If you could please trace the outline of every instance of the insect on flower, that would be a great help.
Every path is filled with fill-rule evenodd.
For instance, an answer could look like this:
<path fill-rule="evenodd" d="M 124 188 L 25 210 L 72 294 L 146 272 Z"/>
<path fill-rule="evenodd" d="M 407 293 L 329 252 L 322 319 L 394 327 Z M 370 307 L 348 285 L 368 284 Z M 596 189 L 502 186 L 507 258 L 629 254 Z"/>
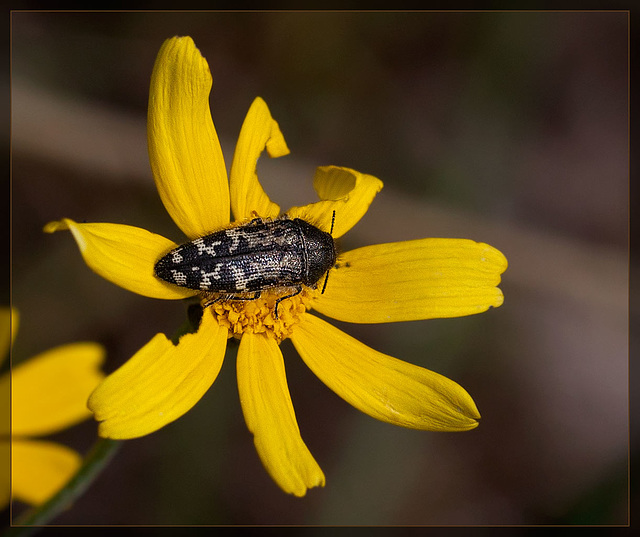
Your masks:
<path fill-rule="evenodd" d="M 320 166 L 312 176 L 318 201 L 284 211 L 269 198 L 259 181 L 255 166 L 264 150 L 272 158 L 289 154 L 284 137 L 263 99 L 255 98 L 241 127 L 229 174 L 211 116 L 209 99 L 212 83 L 210 68 L 190 37 L 173 37 L 161 45 L 151 78 L 147 127 L 151 168 L 162 202 L 189 242 L 180 245 L 162 236 L 134 226 L 108 223 L 78 223 L 68 218 L 46 224 L 45 232 L 71 231 L 88 266 L 109 281 L 143 296 L 168 300 L 197 298 L 205 309 L 195 332 L 183 334 L 177 344 L 159 332 L 120 368 L 109 375 L 90 397 L 87 405 L 100 423 L 99 436 L 117 439 L 137 438 L 149 434 L 180 418 L 202 398 L 220 373 L 229 339 L 239 340 L 236 359 L 238 391 L 244 418 L 260 458 L 271 477 L 285 492 L 304 497 L 309 488 L 325 485 L 325 475 L 302 438 L 289 391 L 281 343 L 288 338 L 311 371 L 344 400 L 375 419 L 407 428 L 435 431 L 467 431 L 479 426 L 480 413 L 469 393 L 456 382 L 428 369 L 376 351 L 315 314 L 350 323 L 390 323 L 475 315 L 504 303 L 498 284 L 508 262 L 501 252 L 487 244 L 466 239 L 429 238 L 365 246 L 337 254 L 335 243 L 361 220 L 383 185 L 379 178 L 341 166 Z"/>
<path fill-rule="evenodd" d="M 222 299 L 231 300 L 257 300 L 263 291 L 276 289 L 282 291 L 282 295 L 275 301 L 274 316 L 278 320 L 278 306 L 281 301 L 301 293 L 303 285 L 315 288 L 322 275 L 326 273 L 323 293 L 328 277 L 328 272 L 336 260 L 335 243 L 331 235 L 335 218 L 334 210 L 331 229 L 328 233 L 299 218 L 291 219 L 286 216 L 271 220 L 255 218 L 245 225 L 224 229 L 186 243 L 170 251 L 155 264 L 154 271 L 157 277 L 169 283 L 190 289 L 212 292 L 212 299 L 203 303 L 206 307 Z"/>

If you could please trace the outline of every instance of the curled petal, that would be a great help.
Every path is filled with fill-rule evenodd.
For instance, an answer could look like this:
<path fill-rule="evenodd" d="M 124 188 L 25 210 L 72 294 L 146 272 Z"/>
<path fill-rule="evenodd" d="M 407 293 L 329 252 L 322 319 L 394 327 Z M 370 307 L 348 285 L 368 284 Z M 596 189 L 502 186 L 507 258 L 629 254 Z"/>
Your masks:
<path fill-rule="evenodd" d="M 337 394 L 359 410 L 379 420 L 408 428 L 437 431 L 464 431 L 477 427 L 480 415 L 472 399 L 464 389 L 453 381 L 434 372 L 377 352 L 317 317 L 307 314 L 298 326 L 291 339 L 301 357 L 318 378 Z"/>
<path fill-rule="evenodd" d="M 499 307 L 503 302 L 503 294 L 499 288 L 500 274 L 506 270 L 507 262 L 503 254 L 489 245 L 464 239 L 423 239 L 364 247 L 347 252 L 339 256 L 336 268 L 330 271 L 325 292 L 313 305 L 316 310 L 337 320 L 359 323 L 377 323 L 464 316 L 484 312 L 490 307 Z"/>
<path fill-rule="evenodd" d="M 181 299 L 193 296 L 198 292 L 169 284 L 154 276 L 153 267 L 159 258 L 177 246 L 174 242 L 140 228 L 125 225 L 104 223 L 94 223 L 80 224 L 66 218 L 59 221 L 50 222 L 44 227 L 44 231 L 50 233 L 62 230 L 70 230 L 87 265 L 100 276 L 125 289 L 147 297 L 163 299 Z"/>
<path fill-rule="evenodd" d="M 237 357 L 237 372 L 239 393 L 244 416 L 248 429 L 253 433 L 255 446 L 263 464 L 273 479 L 285 492 L 303 497 L 309 487 L 324 486 L 325 479 L 322 471 L 301 438 L 287 384 L 283 358 L 279 348 L 275 341 L 260 334 L 245 333 L 242 338 Z"/>
<path fill-rule="evenodd" d="M 219 326 L 212 316 L 205 314 L 197 333 L 183 335 L 176 346 L 162 334 L 158 334 L 152 339 L 120 368 L 106 378 L 90 396 L 88 406 L 100 423 L 99 436 L 115 439 L 128 439 L 143 436 L 157 430 L 180 417 L 194 406 L 214 382 L 220 370 L 224 357 L 227 339 L 227 329 Z"/>
<path fill-rule="evenodd" d="M 273 158 L 283 156 L 290 153 L 277 122 L 272 118 L 265 101 L 258 97 L 253 102 L 243 123 L 236 147 L 230 174 L 231 207 L 235 220 L 241 220 L 251 218 L 254 211 L 262 218 L 276 217 L 280 210 L 279 206 L 271 201 L 260 184 L 256 173 L 257 161 L 265 147 L 269 156 Z"/>
<path fill-rule="evenodd" d="M 317 168 L 313 183 L 321 201 L 301 207 L 293 207 L 286 213 L 292 218 L 300 218 L 314 224 L 324 231 L 329 232 L 332 225 L 333 213 L 335 210 L 335 221 L 333 227 L 332 236 L 337 239 L 351 229 L 365 214 L 374 198 L 383 186 L 383 182 L 373 176 L 361 173 L 348 168 L 333 166 L 326 166 Z"/>
<path fill-rule="evenodd" d="M 151 167 L 162 202 L 176 224 L 190 239 L 210 233 L 229 223 L 229 188 L 223 155 L 210 113 L 209 101 L 212 79 L 208 65 L 190 37 L 175 37 L 165 41 L 158 54 L 154 67 L 151 80 L 148 111 L 148 144 Z"/>
<path fill-rule="evenodd" d="M 39 505 L 47 500 L 63 487 L 79 468 L 82 460 L 79 454 L 66 446 L 46 441 L 33 441 L 20 439 L 12 441 L 11 449 L 12 453 L 12 494 L 14 498 L 32 505 Z"/>

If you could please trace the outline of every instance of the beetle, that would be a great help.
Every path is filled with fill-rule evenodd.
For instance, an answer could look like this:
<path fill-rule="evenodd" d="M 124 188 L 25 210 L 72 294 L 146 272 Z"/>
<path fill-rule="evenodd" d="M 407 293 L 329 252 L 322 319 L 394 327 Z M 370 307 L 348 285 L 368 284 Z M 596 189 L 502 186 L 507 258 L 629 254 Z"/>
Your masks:
<path fill-rule="evenodd" d="M 218 231 L 183 244 L 172 250 L 159 259 L 154 266 L 154 274 L 164 281 L 182 287 L 221 295 L 204 306 L 226 297 L 230 300 L 255 300 L 265 291 L 280 288 L 293 288 L 294 292 L 278 298 L 275 305 L 275 318 L 278 319 L 277 310 L 279 302 L 301 293 L 303 285 L 315 288 L 323 273 L 327 275 L 321 292 L 325 290 L 329 269 L 335 264 L 337 255 L 335 242 L 332 236 L 335 214 L 334 210 L 330 233 L 326 232 L 299 218 L 292 219 L 286 215 L 272 220 L 255 218 L 246 224 Z"/>

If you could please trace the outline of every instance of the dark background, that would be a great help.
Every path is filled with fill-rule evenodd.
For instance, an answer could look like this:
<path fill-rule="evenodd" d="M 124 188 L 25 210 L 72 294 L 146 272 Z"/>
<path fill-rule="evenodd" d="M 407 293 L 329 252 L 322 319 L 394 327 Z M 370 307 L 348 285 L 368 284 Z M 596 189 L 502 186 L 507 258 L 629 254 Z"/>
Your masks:
<path fill-rule="evenodd" d="M 624 12 L 347 13 L 275 12 L 114 12 L 110 13 L 14 12 L 11 17 L 12 181 L 12 299 L 22 316 L 13 356 L 14 363 L 59 344 L 92 339 L 108 347 L 107 372 L 116 368 L 157 332 L 172 333 L 184 320 L 186 304 L 142 298 L 104 281 L 85 266 L 69 233 L 42 234 L 43 224 L 60 217 L 137 225 L 180 242 L 184 239 L 160 204 L 147 161 L 145 119 L 151 69 L 161 42 L 172 35 L 192 35 L 213 73 L 212 113 L 229 167 L 237 134 L 252 99 L 259 94 L 266 100 L 292 151 L 287 158 L 260 161 L 259 172 L 268 193 L 283 209 L 316 200 L 310 182 L 316 165 L 341 164 L 379 177 L 386 185 L 363 220 L 341 241 L 342 248 L 425 237 L 463 237 L 490 243 L 506 254 L 510 265 L 503 278 L 504 306 L 474 317 L 383 325 L 336 325 L 376 349 L 449 376 L 470 391 L 482 414 L 481 426 L 468 433 L 417 432 L 380 423 L 348 406 L 309 372 L 287 341 L 283 344 L 289 384 L 303 438 L 326 474 L 327 484 L 299 499 L 282 493 L 263 470 L 240 412 L 233 359 L 227 360 L 216 383 L 190 413 L 148 437 L 126 442 L 112 463 L 82 497 L 55 521 L 67 524 L 445 524 L 623 524 L 627 522 L 628 390 L 628 15 Z M 95 423 L 89 422 L 53 437 L 86 453 L 95 439 Z"/>

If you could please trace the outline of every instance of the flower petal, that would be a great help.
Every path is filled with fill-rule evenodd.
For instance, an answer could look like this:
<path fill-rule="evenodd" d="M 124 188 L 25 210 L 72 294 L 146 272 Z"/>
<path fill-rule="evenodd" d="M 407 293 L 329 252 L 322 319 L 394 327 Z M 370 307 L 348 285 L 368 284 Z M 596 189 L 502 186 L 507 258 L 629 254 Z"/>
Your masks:
<path fill-rule="evenodd" d="M 348 231 L 364 216 L 373 200 L 383 186 L 383 182 L 373 176 L 361 173 L 348 168 L 333 166 L 325 166 L 317 168 L 313 183 L 315 189 L 322 201 L 314 203 L 301 207 L 294 207 L 288 210 L 287 214 L 292 218 L 300 218 L 313 224 L 326 232 L 330 231 L 333 218 L 333 210 L 336 214 L 332 234 L 333 238 L 338 238 Z"/>
<path fill-rule="evenodd" d="M 317 317 L 307 314 L 296 328 L 291 339 L 300 355 L 308 366 L 329 388 L 356 408 L 378 420 L 413 429 L 440 431 L 463 431 L 473 429 L 478 425 L 479 413 L 469 394 L 455 382 L 434 372 L 377 352 Z"/>
<path fill-rule="evenodd" d="M 325 293 L 312 305 L 316 310 L 337 320 L 360 323 L 377 323 L 464 316 L 484 312 L 490 307 L 499 307 L 503 302 L 503 295 L 499 288 L 500 274 L 506 270 L 507 262 L 503 254 L 489 245 L 464 239 L 423 239 L 364 247 L 340 255 L 335 269 L 330 272 Z"/>
<path fill-rule="evenodd" d="M 254 211 L 262 218 L 276 217 L 280 211 L 279 206 L 271 201 L 260 184 L 256 173 L 257 161 L 264 148 L 272 158 L 283 156 L 290 153 L 277 122 L 272 118 L 265 101 L 258 97 L 253 102 L 243 123 L 236 147 L 230 174 L 231 207 L 235 220 L 241 220 L 251 218 Z"/>
<path fill-rule="evenodd" d="M 62 430 L 92 416 L 85 406 L 90 394 L 104 377 L 100 367 L 104 360 L 105 349 L 97 343 L 86 342 L 63 345 L 42 353 L 12 368 L 11 374 L 12 418 L 12 435 L 43 435 Z M 0 383 L 8 382 L 8 377 L 2 377 Z"/>
<path fill-rule="evenodd" d="M 301 438 L 287 384 L 282 354 L 275 341 L 260 334 L 245 333 L 241 340 L 237 358 L 237 374 L 240 399 L 247 427 L 254 436 L 254 442 L 262 463 L 276 483 L 286 492 L 300 497 L 305 495 L 308 488 L 324 485 L 325 479 L 322 471 Z"/>
<path fill-rule="evenodd" d="M 175 286 L 161 280 L 154 275 L 153 268 L 159 258 L 177 246 L 174 242 L 140 228 L 119 224 L 97 223 L 80 224 L 66 218 L 59 221 L 50 222 L 44 227 L 44 231 L 50 233 L 67 229 L 71 231 L 86 263 L 97 274 L 123 288 L 147 297 L 165 299 L 181 299 L 196 295 L 197 291 Z"/>
<path fill-rule="evenodd" d="M 197 333 L 183 335 L 176 347 L 162 334 L 158 334 L 122 366 L 108 377 L 90 396 L 88 406 L 100 423 L 99 435 L 106 438 L 125 439 L 140 437 L 155 431 L 182 416 L 196 404 L 213 383 L 219 373 L 224 357 L 227 339 L 227 329 L 219 326 L 212 316 L 204 314 Z"/>
<path fill-rule="evenodd" d="M 161 199 L 176 224 L 190 239 L 210 233 L 229 223 L 229 189 L 223 155 L 210 113 L 209 102 L 212 80 L 209 67 L 190 37 L 175 37 L 165 41 L 158 54 L 152 74 L 148 110 L 148 144 L 151 167 Z"/>
<path fill-rule="evenodd" d="M 14 308 L 4 307 L 0 307 L 0 365 L 7 357 L 16 335 L 19 323 L 19 312 Z"/>
<path fill-rule="evenodd" d="M 3 510 L 9 503 L 11 491 L 11 474 L 10 470 L 11 464 L 11 452 L 9 439 L 0 439 L 0 510 Z"/>
<path fill-rule="evenodd" d="M 79 454 L 66 446 L 47 441 L 32 441 L 19 439 L 12 441 L 11 449 L 12 453 L 12 492 L 13 498 L 32 505 L 39 505 L 47 500 L 62 488 L 75 473 L 81 464 L 82 460 Z"/>

